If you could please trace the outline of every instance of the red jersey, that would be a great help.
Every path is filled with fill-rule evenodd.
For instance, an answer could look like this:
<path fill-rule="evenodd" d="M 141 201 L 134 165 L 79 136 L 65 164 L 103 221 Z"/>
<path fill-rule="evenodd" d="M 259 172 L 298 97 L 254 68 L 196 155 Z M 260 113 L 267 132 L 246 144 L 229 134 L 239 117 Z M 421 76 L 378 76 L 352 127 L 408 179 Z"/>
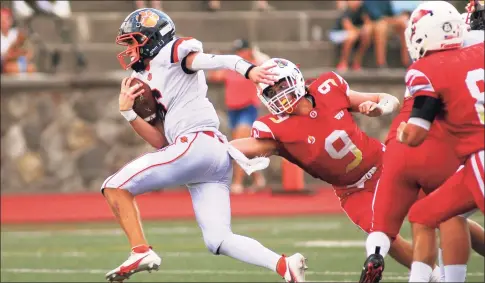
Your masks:
<path fill-rule="evenodd" d="M 252 137 L 263 139 L 273 139 L 279 142 L 278 154 L 300 167 L 311 175 L 335 186 L 347 186 L 356 183 L 372 168 L 380 165 L 384 146 L 377 140 L 369 137 L 360 130 L 349 111 L 350 103 L 347 93 L 348 85 L 343 78 L 333 72 L 329 72 L 322 75 L 309 86 L 309 94 L 313 97 L 315 106 L 307 116 L 293 115 L 265 115 L 253 123 Z"/>
<path fill-rule="evenodd" d="M 407 72 L 405 81 L 410 95 L 414 97 L 423 95 L 438 98 L 444 103 L 443 116 L 437 119 L 458 141 L 454 148 L 459 157 L 465 157 L 484 148 L 484 139 L 485 133 L 484 122 L 484 44 L 480 43 L 464 48 L 435 53 L 420 59 L 411 65 Z"/>

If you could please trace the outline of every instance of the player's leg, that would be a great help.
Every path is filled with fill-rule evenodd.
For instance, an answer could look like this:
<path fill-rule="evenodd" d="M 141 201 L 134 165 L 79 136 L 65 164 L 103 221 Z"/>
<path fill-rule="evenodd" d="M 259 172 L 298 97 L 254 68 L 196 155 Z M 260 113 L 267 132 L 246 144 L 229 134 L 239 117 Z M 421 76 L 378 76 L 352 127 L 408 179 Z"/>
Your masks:
<path fill-rule="evenodd" d="M 470 253 L 470 235 L 467 220 L 460 216 L 456 216 L 440 224 L 439 228 L 440 230 L 440 242 L 445 282 L 464 282 L 466 275 L 466 268 Z"/>
<path fill-rule="evenodd" d="M 132 250 L 130 258 L 117 268 L 107 273 L 108 280 L 117 281 L 127 279 L 131 274 L 145 270 L 156 269 L 160 265 L 161 259 L 151 250 L 144 236 L 138 209 L 134 197 L 137 195 L 167 187 L 171 187 L 197 181 L 213 168 L 213 157 L 217 157 L 211 149 L 212 144 L 207 139 L 215 140 L 202 133 L 197 133 L 181 136 L 175 143 L 157 151 L 145 154 L 132 161 L 106 180 L 102 186 L 102 192 L 120 225 L 129 239 Z M 212 152 L 209 156 L 204 152 Z M 141 262 L 137 261 L 142 258 Z"/>
<path fill-rule="evenodd" d="M 473 198 L 469 192 L 462 187 L 463 174 L 464 170 L 460 170 L 445 182 L 441 187 L 424 198 L 416 202 L 412 207 L 409 213 L 408 217 L 413 227 L 413 263 L 411 269 L 410 282 L 428 282 L 433 265 L 436 259 L 436 239 L 435 230 L 441 222 L 445 221 L 456 215 L 467 212 L 475 207 Z M 458 198 L 456 192 L 461 192 Z"/>
<path fill-rule="evenodd" d="M 472 194 L 475 200 L 477 207 L 485 214 L 484 185 L 484 163 L 485 165 L 484 156 L 484 149 L 478 152 L 471 155 L 466 164 L 464 169 L 465 173 L 464 181 L 468 189 Z"/>
<path fill-rule="evenodd" d="M 231 216 L 229 184 L 230 177 L 226 179 L 228 180 L 215 183 L 201 183 L 189 185 L 189 190 L 192 198 L 193 206 L 197 221 L 202 231 L 204 241 L 209 251 L 215 254 L 222 254 L 247 263 L 267 268 L 278 273 L 288 281 L 297 282 L 304 282 L 305 261 L 301 254 L 296 254 L 290 257 L 281 256 L 267 248 L 257 241 L 251 238 L 235 234 L 231 231 Z"/>
<path fill-rule="evenodd" d="M 384 168 L 373 196 L 371 204 L 371 225 L 366 242 L 367 257 L 362 272 L 360 282 L 379 282 L 383 268 L 379 268 L 380 265 L 384 266 L 384 258 L 390 251 L 392 257 L 405 266 L 409 267 L 412 260 L 412 248 L 410 244 L 398 236 L 399 231 L 409 208 L 415 200 L 417 196 L 418 190 L 413 187 L 409 188 L 403 175 L 406 166 L 405 149 L 399 150 L 400 145 L 391 141 L 388 145 L 384 154 L 383 160 Z M 391 249 L 391 242 L 396 239 L 393 244 Z M 375 252 L 378 248 L 379 253 Z"/>
<path fill-rule="evenodd" d="M 472 220 L 468 219 L 468 224 L 470 232 L 471 240 L 471 246 L 473 250 L 483 257 L 485 256 L 485 236 L 484 229 L 481 225 L 476 222 Z"/>

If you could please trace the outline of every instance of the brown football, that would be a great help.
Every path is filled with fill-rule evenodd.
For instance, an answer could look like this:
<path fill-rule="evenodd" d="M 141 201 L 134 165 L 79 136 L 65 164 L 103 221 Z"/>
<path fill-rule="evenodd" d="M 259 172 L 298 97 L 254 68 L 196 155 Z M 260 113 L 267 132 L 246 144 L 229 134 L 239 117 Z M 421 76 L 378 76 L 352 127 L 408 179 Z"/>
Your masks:
<path fill-rule="evenodd" d="M 134 102 L 133 109 L 139 116 L 147 122 L 153 125 L 156 121 L 158 117 L 157 108 L 157 103 L 152 93 L 152 91 L 149 85 L 145 83 L 141 80 L 134 78 L 129 86 L 132 86 L 140 82 L 142 85 L 141 89 L 145 90 L 141 95 L 136 98 Z"/>

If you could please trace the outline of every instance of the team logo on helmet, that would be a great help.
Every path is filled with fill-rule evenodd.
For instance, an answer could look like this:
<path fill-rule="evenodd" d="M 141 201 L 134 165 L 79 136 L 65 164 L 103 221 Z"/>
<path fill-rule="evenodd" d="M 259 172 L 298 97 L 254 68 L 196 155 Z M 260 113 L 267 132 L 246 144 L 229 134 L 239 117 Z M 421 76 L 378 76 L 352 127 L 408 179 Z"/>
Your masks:
<path fill-rule="evenodd" d="M 429 10 L 419 10 L 413 18 L 412 20 L 412 24 L 416 24 L 419 21 L 425 16 L 428 15 L 433 16 L 433 11 Z"/>
<path fill-rule="evenodd" d="M 274 61 L 277 65 L 277 66 L 281 68 L 286 68 L 284 67 L 288 66 L 288 61 L 284 60 L 276 59 Z"/>
<path fill-rule="evenodd" d="M 149 10 L 144 10 L 139 13 L 137 17 L 137 21 L 139 22 L 141 26 L 148 27 L 148 28 L 155 27 L 159 19 L 159 15 Z"/>

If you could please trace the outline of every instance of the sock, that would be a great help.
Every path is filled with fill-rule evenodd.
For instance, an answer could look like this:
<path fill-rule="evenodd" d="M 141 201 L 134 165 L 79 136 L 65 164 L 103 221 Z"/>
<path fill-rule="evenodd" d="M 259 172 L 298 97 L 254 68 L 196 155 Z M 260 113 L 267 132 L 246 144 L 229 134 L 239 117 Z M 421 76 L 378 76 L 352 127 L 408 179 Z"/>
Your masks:
<path fill-rule="evenodd" d="M 443 260 L 442 253 L 443 252 L 441 248 L 439 248 L 438 253 L 438 259 L 440 270 L 440 282 L 446 282 L 445 279 L 445 272 Z"/>
<path fill-rule="evenodd" d="M 366 245 L 367 255 L 368 256 L 375 253 L 376 247 L 377 246 L 381 246 L 380 253 L 384 258 L 386 256 L 389 251 L 391 243 L 389 237 L 385 234 L 381 232 L 371 232 L 368 236 L 366 241 Z"/>
<path fill-rule="evenodd" d="M 409 282 L 429 282 L 431 278 L 432 270 L 432 268 L 428 265 L 422 262 L 418 262 L 414 261 L 411 266 L 411 273 L 409 277 Z"/>
<path fill-rule="evenodd" d="M 219 253 L 247 263 L 267 268 L 271 270 L 276 272 L 276 269 L 281 256 L 265 247 L 262 244 L 255 240 L 241 235 L 232 234 L 223 241 L 219 249 Z"/>
<path fill-rule="evenodd" d="M 444 273 L 442 277 L 441 272 L 441 266 L 436 266 L 433 270 L 431 276 L 430 282 L 445 282 L 444 279 Z"/>
<path fill-rule="evenodd" d="M 281 256 L 277 263 L 276 267 L 276 271 L 280 276 L 284 277 L 287 270 L 286 259 L 284 255 L 282 256 Z"/>
<path fill-rule="evenodd" d="M 465 282 L 466 276 L 467 265 L 445 265 L 444 267 L 445 273 L 445 277 L 446 281 L 444 282 Z"/>

